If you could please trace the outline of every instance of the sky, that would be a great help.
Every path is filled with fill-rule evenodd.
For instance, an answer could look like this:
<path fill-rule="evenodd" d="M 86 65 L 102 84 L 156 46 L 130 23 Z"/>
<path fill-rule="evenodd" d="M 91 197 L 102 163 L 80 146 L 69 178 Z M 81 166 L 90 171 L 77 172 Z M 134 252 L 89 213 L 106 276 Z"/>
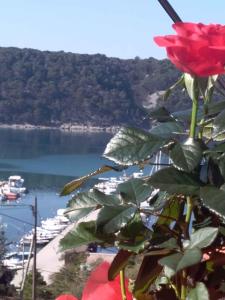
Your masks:
<path fill-rule="evenodd" d="M 153 37 L 157 35 L 162 35 L 174 33 L 171 27 L 172 22 L 162 8 L 157 0 L 0 0 L 1 7 L 0 12 L 0 46 L 5 47 L 33 48 L 43 50 L 93 54 L 98 53 L 104 54 L 110 57 L 116 57 L 128 59 L 138 56 L 142 58 L 154 57 L 160 59 L 166 57 L 165 50 L 160 48 L 154 44 Z M 225 0 L 170 0 L 170 2 L 180 16 L 183 21 L 225 24 Z"/>

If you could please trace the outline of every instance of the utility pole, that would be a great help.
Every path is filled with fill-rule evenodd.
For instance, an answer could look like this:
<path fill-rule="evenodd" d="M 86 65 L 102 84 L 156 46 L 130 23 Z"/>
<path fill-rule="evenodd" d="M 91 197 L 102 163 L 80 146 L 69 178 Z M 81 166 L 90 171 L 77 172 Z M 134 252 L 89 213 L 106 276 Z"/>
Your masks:
<path fill-rule="evenodd" d="M 34 225 L 33 242 L 33 248 L 34 252 L 33 259 L 33 265 L 32 288 L 32 300 L 36 300 L 36 277 L 37 279 L 36 272 L 36 264 L 37 246 L 37 197 L 35 197 L 35 202 L 33 207 L 32 205 L 33 211 L 34 221 Z"/>

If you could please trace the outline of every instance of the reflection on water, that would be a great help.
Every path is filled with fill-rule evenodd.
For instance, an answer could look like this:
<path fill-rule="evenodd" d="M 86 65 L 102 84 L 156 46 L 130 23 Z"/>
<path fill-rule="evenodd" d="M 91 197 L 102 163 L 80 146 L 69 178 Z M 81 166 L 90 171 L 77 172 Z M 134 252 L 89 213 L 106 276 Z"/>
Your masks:
<path fill-rule="evenodd" d="M 73 179 L 93 171 L 106 162 L 105 160 L 101 159 L 101 155 L 111 135 L 106 133 L 86 134 L 68 133 L 55 130 L 26 130 L 0 129 L 0 180 L 6 179 L 11 175 L 21 175 L 25 180 L 25 185 L 30 192 L 18 202 L 19 207 L 10 207 L 6 205 L 13 203 L 4 203 L 1 205 L 0 214 L 3 222 L 7 224 L 6 234 L 9 241 L 18 241 L 22 235 L 32 227 L 33 222 L 33 218 L 30 205 L 33 205 L 35 196 L 38 198 L 38 207 L 39 223 L 42 218 L 54 216 L 58 208 L 65 207 L 69 197 L 59 197 L 58 195 L 64 184 Z M 92 185 L 96 179 L 92 180 L 87 183 Z M 14 201 L 13 204 L 18 204 Z"/>
<path fill-rule="evenodd" d="M 0 141 L 1 147 L 0 158 L 11 158 L 15 159 L 30 158 L 38 157 L 47 155 L 68 154 L 80 154 L 101 153 L 104 149 L 106 142 L 110 139 L 111 135 L 107 133 L 80 133 L 62 132 L 58 130 L 26 130 L 4 129 L 0 129 Z"/>

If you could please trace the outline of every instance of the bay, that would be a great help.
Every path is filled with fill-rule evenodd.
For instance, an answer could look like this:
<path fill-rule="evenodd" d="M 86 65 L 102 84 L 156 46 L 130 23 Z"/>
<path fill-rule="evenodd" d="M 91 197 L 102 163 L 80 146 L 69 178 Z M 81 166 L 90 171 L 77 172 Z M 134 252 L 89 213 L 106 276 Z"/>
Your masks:
<path fill-rule="evenodd" d="M 38 223 L 43 219 L 54 216 L 59 208 L 65 208 L 69 197 L 60 197 L 58 195 L 64 184 L 75 178 L 82 176 L 98 168 L 102 165 L 109 162 L 102 158 L 101 155 L 107 143 L 112 136 L 108 133 L 81 133 L 65 132 L 58 130 L 22 130 L 4 128 L 0 130 L 0 180 L 5 180 L 11 175 L 21 175 L 25 180 L 25 185 L 28 189 L 29 193 L 16 202 L 14 201 L 2 203 L 0 209 L 0 216 L 2 223 L 6 224 L 5 230 L 7 241 L 11 243 L 17 243 L 21 236 L 32 228 L 33 220 L 31 206 L 34 202 L 34 198 L 37 197 L 38 203 Z M 92 179 L 88 184 L 92 185 L 96 179 Z M 107 176 L 119 175 L 111 172 Z"/>

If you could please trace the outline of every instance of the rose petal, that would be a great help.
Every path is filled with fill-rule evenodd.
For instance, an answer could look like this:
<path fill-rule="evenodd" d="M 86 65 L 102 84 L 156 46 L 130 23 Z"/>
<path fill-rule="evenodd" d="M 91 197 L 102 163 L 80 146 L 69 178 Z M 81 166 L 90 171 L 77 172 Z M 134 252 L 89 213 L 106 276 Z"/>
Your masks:
<path fill-rule="evenodd" d="M 225 25 L 215 24 L 205 25 L 201 23 L 187 23 L 177 22 L 173 26 L 178 35 L 170 35 L 158 37 L 155 38 L 155 42 L 162 47 L 166 47 L 168 57 L 175 66 L 182 71 L 201 77 L 207 77 L 212 75 L 225 73 Z"/>
<path fill-rule="evenodd" d="M 113 281 L 108 281 L 108 272 L 110 265 L 108 262 L 104 262 L 98 266 L 91 274 L 87 282 L 83 291 L 82 300 L 121 300 L 121 293 L 120 280 L 118 275 Z M 127 300 L 132 300 L 132 296 L 130 292 L 128 290 L 128 280 L 126 280 L 126 290 Z"/>
<path fill-rule="evenodd" d="M 59 296 L 54 300 L 79 300 L 77 298 L 70 294 L 63 294 Z"/>

